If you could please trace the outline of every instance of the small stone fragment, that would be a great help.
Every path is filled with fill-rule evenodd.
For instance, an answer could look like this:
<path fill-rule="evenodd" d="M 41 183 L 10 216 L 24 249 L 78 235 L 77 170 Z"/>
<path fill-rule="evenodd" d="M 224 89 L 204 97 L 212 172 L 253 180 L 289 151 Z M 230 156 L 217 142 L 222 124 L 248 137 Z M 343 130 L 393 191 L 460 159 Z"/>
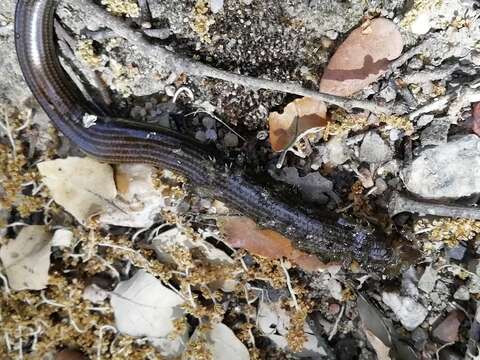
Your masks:
<path fill-rule="evenodd" d="M 208 129 L 205 133 L 206 139 L 210 141 L 216 141 L 218 137 L 217 133 L 215 129 Z"/>
<path fill-rule="evenodd" d="M 461 245 L 458 245 L 458 246 L 451 248 L 448 249 L 447 253 L 450 258 L 459 261 L 463 259 L 467 250 L 465 246 Z"/>
<path fill-rule="evenodd" d="M 350 158 L 349 154 L 350 150 L 346 142 L 346 136 L 339 136 L 334 137 L 327 142 L 324 153 L 323 160 L 325 163 L 329 163 L 332 165 L 337 166 L 342 164 L 349 160 Z"/>
<path fill-rule="evenodd" d="M 468 288 L 465 286 L 460 286 L 454 294 L 454 296 L 453 294 L 454 299 L 462 301 L 468 301 L 470 298 L 470 294 Z"/>
<path fill-rule="evenodd" d="M 424 150 L 419 157 L 414 160 L 411 165 L 404 169 L 402 173 L 404 182 L 408 190 L 413 193 L 422 197 L 435 199 L 442 198 L 458 198 L 476 193 L 480 193 L 480 178 L 478 175 L 480 172 L 480 138 L 475 135 L 468 135 L 461 138 L 438 146 L 434 148 Z"/>
<path fill-rule="evenodd" d="M 426 146 L 433 145 L 435 146 L 443 144 L 447 142 L 448 133 L 450 128 L 450 121 L 446 118 L 442 119 L 438 119 L 430 124 L 430 125 L 421 132 L 421 142 L 422 146 Z"/>
<path fill-rule="evenodd" d="M 455 310 L 448 314 L 446 318 L 436 326 L 432 332 L 433 337 L 437 340 L 443 343 L 447 343 L 454 342 L 458 340 L 458 334 L 460 325 L 464 318 L 464 316 L 462 312 Z"/>
<path fill-rule="evenodd" d="M 215 119 L 209 116 L 205 116 L 204 118 L 203 116 L 202 122 L 203 126 L 207 129 L 213 129 L 215 127 L 216 121 Z"/>
<path fill-rule="evenodd" d="M 230 132 L 226 134 L 224 138 L 224 145 L 227 147 L 237 147 L 239 143 L 239 141 L 238 136 L 231 132 Z"/>
<path fill-rule="evenodd" d="M 437 280 L 437 270 L 435 270 L 432 266 L 428 266 L 425 270 L 419 281 L 418 286 L 418 288 L 422 290 L 426 293 L 430 293 L 434 288 Z"/>
<path fill-rule="evenodd" d="M 434 117 L 434 115 L 428 114 L 424 115 L 422 115 L 417 121 L 417 126 L 420 128 L 424 127 L 433 121 Z"/>
<path fill-rule="evenodd" d="M 222 0 L 211 0 L 209 1 L 210 9 L 214 15 L 215 14 L 219 12 L 223 9 L 224 3 L 224 1 Z"/>
<path fill-rule="evenodd" d="M 404 297 L 395 292 L 382 292 L 382 299 L 385 304 L 390 307 L 397 317 L 405 329 L 411 331 L 418 327 L 425 319 L 428 313 L 427 309 L 421 304 L 415 301 L 409 297 Z"/>
<path fill-rule="evenodd" d="M 386 86 L 385 88 L 380 91 L 379 96 L 384 99 L 387 103 L 392 101 L 395 100 L 396 96 L 396 92 L 394 88 L 391 86 Z"/>
<path fill-rule="evenodd" d="M 369 163 L 377 164 L 381 164 L 386 162 L 392 159 L 393 153 L 391 149 L 386 142 L 382 139 L 378 133 L 372 131 L 366 134 L 360 147 L 360 160 Z"/>

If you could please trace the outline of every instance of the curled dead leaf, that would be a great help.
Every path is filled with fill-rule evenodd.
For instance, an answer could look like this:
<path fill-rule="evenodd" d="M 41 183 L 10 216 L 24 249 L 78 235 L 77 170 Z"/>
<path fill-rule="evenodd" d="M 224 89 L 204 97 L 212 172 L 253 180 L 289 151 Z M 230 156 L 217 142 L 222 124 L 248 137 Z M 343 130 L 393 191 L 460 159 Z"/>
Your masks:
<path fill-rule="evenodd" d="M 480 136 L 480 102 L 479 102 L 472 104 L 472 113 L 473 125 L 473 129 L 474 133 Z"/>
<path fill-rule="evenodd" d="M 269 123 L 269 138 L 273 150 L 277 152 L 282 151 L 287 149 L 297 142 L 302 137 L 323 127 L 327 124 L 327 109 L 325 103 L 308 97 L 304 97 L 295 100 L 289 103 L 284 109 L 283 113 L 274 112 L 270 114 L 268 119 Z"/>
<path fill-rule="evenodd" d="M 236 248 L 243 248 L 256 255 L 274 259 L 282 258 L 286 258 L 306 271 L 316 271 L 326 269 L 327 265 L 322 262 L 315 256 L 301 251 L 295 248 L 291 240 L 288 239 L 279 233 L 273 230 L 259 228 L 253 220 L 245 217 L 223 217 L 218 220 L 218 225 L 224 236 L 227 243 Z"/>
<path fill-rule="evenodd" d="M 377 18 L 363 24 L 352 32 L 340 46 L 334 54 L 325 70 L 320 83 L 320 91 L 340 96 L 349 96 L 362 89 L 379 78 L 382 74 L 386 72 L 391 61 L 400 56 L 403 48 L 403 41 L 397 25 L 390 20 L 383 18 Z"/>

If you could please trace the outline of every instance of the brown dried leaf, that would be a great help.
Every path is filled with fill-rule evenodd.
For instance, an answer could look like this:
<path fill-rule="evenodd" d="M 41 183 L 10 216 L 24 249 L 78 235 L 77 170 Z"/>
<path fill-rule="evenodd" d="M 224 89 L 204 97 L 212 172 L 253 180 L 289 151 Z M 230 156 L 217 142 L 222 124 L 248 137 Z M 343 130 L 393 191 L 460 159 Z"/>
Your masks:
<path fill-rule="evenodd" d="M 226 241 L 232 246 L 236 248 L 243 248 L 256 255 L 274 259 L 282 258 L 286 258 L 306 271 L 314 271 L 326 269 L 326 264 L 320 261 L 316 256 L 305 253 L 295 248 L 292 241 L 275 231 L 270 229 L 260 229 L 255 222 L 249 218 L 237 216 L 239 217 L 223 217 L 218 220 L 218 224 L 220 229 L 224 235 Z"/>
<path fill-rule="evenodd" d="M 403 48 L 403 41 L 397 25 L 388 19 L 382 18 L 377 18 L 363 24 L 352 32 L 336 51 L 324 72 L 320 85 L 320 91 L 323 92 L 341 96 L 349 96 L 362 89 L 379 78 L 388 68 L 390 61 L 400 56 Z"/>
<path fill-rule="evenodd" d="M 367 338 L 377 355 L 377 359 L 380 360 L 391 360 L 391 358 L 389 354 L 391 349 L 387 346 L 377 337 L 372 332 L 367 329 L 366 328 L 365 333 Z"/>
<path fill-rule="evenodd" d="M 268 119 L 270 128 L 269 135 L 270 142 L 274 151 L 283 151 L 295 143 L 299 139 L 307 134 L 325 126 L 328 122 L 326 113 L 327 109 L 325 103 L 307 97 L 303 97 L 295 100 L 289 103 L 284 109 L 283 113 L 274 112 L 270 114 Z"/>
<path fill-rule="evenodd" d="M 480 102 L 479 102 L 472 104 L 472 111 L 473 125 L 473 129 L 474 133 L 480 136 Z"/>

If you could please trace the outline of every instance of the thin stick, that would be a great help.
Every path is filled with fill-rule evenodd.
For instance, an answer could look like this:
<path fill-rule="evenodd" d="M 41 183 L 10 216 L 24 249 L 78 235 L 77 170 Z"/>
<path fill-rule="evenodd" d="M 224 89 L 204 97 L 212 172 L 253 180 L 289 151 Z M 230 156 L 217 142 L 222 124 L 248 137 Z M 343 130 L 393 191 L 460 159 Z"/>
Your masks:
<path fill-rule="evenodd" d="M 388 208 L 389 215 L 392 217 L 403 212 L 416 213 L 422 216 L 428 215 L 457 218 L 464 218 L 480 220 L 480 208 L 476 207 L 469 207 L 450 205 L 439 204 L 437 203 L 424 202 L 412 199 L 400 193 L 394 193 L 389 203 Z"/>
<path fill-rule="evenodd" d="M 283 259 L 281 259 L 280 262 L 282 268 L 285 274 L 287 286 L 289 291 L 291 295 L 294 306 L 297 311 L 301 309 L 300 308 L 297 301 L 295 293 L 291 284 L 291 280 L 289 275 L 288 270 L 285 265 Z"/>
<path fill-rule="evenodd" d="M 345 310 L 345 305 L 342 305 L 340 312 L 329 335 L 328 340 L 329 341 L 331 341 L 336 334 L 338 330 L 338 326 L 341 319 Z"/>
<path fill-rule="evenodd" d="M 357 108 L 366 110 L 378 114 L 390 114 L 396 111 L 394 109 L 378 105 L 373 102 L 357 100 L 328 94 L 312 90 L 307 89 L 295 83 L 286 83 L 252 77 L 221 70 L 194 60 L 185 57 L 170 51 L 160 46 L 153 46 L 139 33 L 133 30 L 120 18 L 116 17 L 105 11 L 99 11 L 99 7 L 88 0 L 79 0 L 76 2 L 82 11 L 90 14 L 90 20 L 99 24 L 104 24 L 114 31 L 118 36 L 124 38 L 136 46 L 138 50 L 155 62 L 163 68 L 166 66 L 178 74 L 186 73 L 192 76 L 207 77 L 213 78 L 229 82 L 249 88 L 270 90 L 308 97 L 341 107 L 347 110 Z"/>

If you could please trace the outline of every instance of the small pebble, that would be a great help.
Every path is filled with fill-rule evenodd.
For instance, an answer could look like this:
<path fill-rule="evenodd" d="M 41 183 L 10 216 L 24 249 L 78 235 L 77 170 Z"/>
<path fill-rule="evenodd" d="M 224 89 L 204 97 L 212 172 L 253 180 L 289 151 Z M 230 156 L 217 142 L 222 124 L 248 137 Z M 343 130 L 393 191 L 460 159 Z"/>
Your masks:
<path fill-rule="evenodd" d="M 447 253 L 450 258 L 459 261 L 463 259 L 467 250 L 465 246 L 461 245 L 459 245 L 453 248 L 448 248 Z"/>
<path fill-rule="evenodd" d="M 237 147 L 239 143 L 239 141 L 238 136 L 231 132 L 230 132 L 226 134 L 224 138 L 224 143 L 226 147 Z"/>
<path fill-rule="evenodd" d="M 211 10 L 213 14 L 215 14 L 219 12 L 223 9 L 224 3 L 224 1 L 222 0 L 210 0 L 210 10 Z"/>
<path fill-rule="evenodd" d="M 200 131 L 200 130 L 195 133 L 195 137 L 198 141 L 202 142 L 206 142 L 207 141 L 207 137 L 204 131 Z"/>
<path fill-rule="evenodd" d="M 205 133 L 206 137 L 207 140 L 212 141 L 216 141 L 218 137 L 217 134 L 216 130 L 212 129 L 208 129 Z"/>
<path fill-rule="evenodd" d="M 215 127 L 216 121 L 215 119 L 209 116 L 205 116 L 202 120 L 202 122 L 203 126 L 207 129 L 211 129 Z"/>
<path fill-rule="evenodd" d="M 470 298 L 470 294 L 467 287 L 462 285 L 457 290 L 453 295 L 454 299 L 462 301 L 468 301 Z"/>

